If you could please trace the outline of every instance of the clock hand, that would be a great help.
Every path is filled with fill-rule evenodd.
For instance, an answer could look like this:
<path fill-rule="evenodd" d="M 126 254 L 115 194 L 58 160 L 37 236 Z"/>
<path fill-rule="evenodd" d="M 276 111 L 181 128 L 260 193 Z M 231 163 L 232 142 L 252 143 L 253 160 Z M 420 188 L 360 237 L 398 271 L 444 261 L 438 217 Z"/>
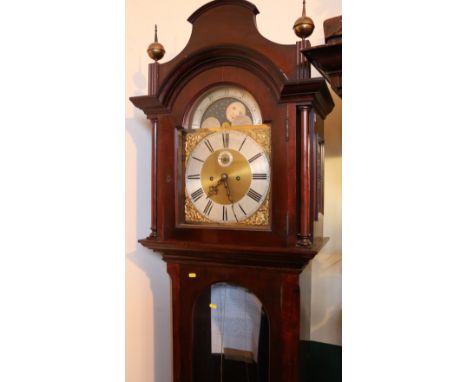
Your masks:
<path fill-rule="evenodd" d="M 231 203 L 232 210 L 235 217 L 236 221 L 238 221 L 238 219 L 234 209 L 234 202 L 231 196 L 231 195 L 228 183 L 228 176 L 226 175 L 227 176 L 223 179 L 222 177 L 222 179 L 224 182 L 224 186 L 226 190 L 226 192 L 228 199 Z M 223 175 L 225 175 L 224 173 Z"/>
<path fill-rule="evenodd" d="M 208 194 L 206 198 L 207 199 L 211 196 L 215 194 L 217 194 L 218 190 L 218 186 L 222 184 L 223 183 L 223 179 L 222 176 L 218 182 L 217 182 L 215 186 L 211 186 L 210 185 Z"/>
<path fill-rule="evenodd" d="M 225 173 L 224 172 L 221 176 L 220 182 L 222 182 L 226 190 L 227 195 L 228 199 L 232 204 L 234 203 L 231 197 L 230 191 L 228 183 L 228 175 Z"/>

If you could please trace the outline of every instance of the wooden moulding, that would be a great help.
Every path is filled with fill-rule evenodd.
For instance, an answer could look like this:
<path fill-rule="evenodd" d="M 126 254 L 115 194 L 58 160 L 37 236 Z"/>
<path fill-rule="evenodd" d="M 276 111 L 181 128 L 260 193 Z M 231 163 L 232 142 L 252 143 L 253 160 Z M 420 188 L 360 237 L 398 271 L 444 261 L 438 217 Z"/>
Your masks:
<path fill-rule="evenodd" d="M 156 95 L 158 86 L 159 63 L 156 62 L 154 63 L 149 64 L 148 69 L 148 94 L 151 95 Z"/>
<path fill-rule="evenodd" d="M 218 264 L 237 266 L 243 265 L 244 266 L 268 268 L 295 271 L 300 272 L 315 256 L 328 241 L 328 238 L 316 238 L 311 246 L 306 248 L 295 247 L 291 248 L 281 247 L 237 247 L 189 242 L 170 241 L 160 242 L 150 237 L 139 241 L 144 246 L 157 252 L 162 252 L 165 261 L 176 261 L 179 263 L 195 263 Z"/>
<path fill-rule="evenodd" d="M 311 176 L 311 162 L 310 127 L 310 117 L 311 105 L 304 105 L 299 106 L 300 118 L 300 179 L 299 183 L 301 199 L 300 200 L 300 220 L 298 238 L 298 246 L 307 247 L 311 246 L 312 242 L 311 219 L 310 221 L 311 211 L 311 200 L 310 196 Z"/>
<path fill-rule="evenodd" d="M 322 78 L 318 78 L 280 82 L 278 77 L 273 77 L 270 71 L 261 69 L 266 65 L 258 65 L 246 64 L 247 61 L 238 60 L 239 66 L 243 66 L 247 69 L 251 69 L 255 66 L 259 71 L 258 73 L 262 72 L 266 76 L 261 76 L 267 83 L 274 84 L 278 90 L 277 94 L 279 103 L 309 103 L 314 105 L 314 110 L 324 119 L 333 109 L 334 103 L 325 82 Z M 170 114 L 170 99 L 177 89 L 182 86 L 181 78 L 177 76 L 178 80 L 173 79 L 180 84 L 171 83 L 171 91 L 167 90 L 172 95 L 166 95 L 166 102 L 161 102 L 159 96 L 153 95 L 131 97 L 130 100 L 136 107 L 144 111 L 149 119 L 154 119 L 159 115 Z M 194 76 L 196 74 L 191 74 L 190 78 Z M 165 97 L 163 93 L 160 97 Z M 241 65 L 242 61 L 245 64 Z"/>
<path fill-rule="evenodd" d="M 313 78 L 313 79 L 294 81 L 289 81 L 285 83 L 282 89 L 280 97 L 280 103 L 287 103 L 308 104 L 313 105 L 313 109 L 324 119 L 333 110 L 334 104 L 325 80 L 321 78 Z"/>
<path fill-rule="evenodd" d="M 296 43 L 296 55 L 297 69 L 296 78 L 299 80 L 310 79 L 311 75 L 310 64 L 307 59 L 302 53 L 302 50 L 311 47 L 309 40 L 302 40 L 297 42 Z"/>
<path fill-rule="evenodd" d="M 295 62 L 287 59 L 294 56 L 296 49 L 295 45 L 278 44 L 263 37 L 257 27 L 256 18 L 259 12 L 255 5 L 247 1 L 231 0 L 215 0 L 201 7 L 187 20 L 193 24 L 192 34 L 187 46 L 174 60 L 162 65 L 162 71 L 164 75 L 173 69 L 178 61 L 184 59 L 191 53 L 210 46 L 225 45 L 235 45 L 249 48 L 271 58 L 274 63 L 289 77 L 293 78 L 295 71 Z"/>
<path fill-rule="evenodd" d="M 143 111 L 146 115 L 148 119 L 154 120 L 160 115 L 168 114 L 169 112 L 166 107 L 161 104 L 157 96 L 153 95 L 141 96 L 131 97 L 130 100 L 133 104 L 135 106 Z"/>
<path fill-rule="evenodd" d="M 151 163 L 151 237 L 157 237 L 157 174 L 157 122 L 158 124 L 157 118 L 152 121 L 152 140 Z"/>
<path fill-rule="evenodd" d="M 171 70 L 170 75 L 161 80 L 158 92 L 160 102 L 171 110 L 178 93 L 194 78 L 201 73 L 213 68 L 226 67 L 235 67 L 244 69 L 254 74 L 264 82 L 269 85 L 278 98 L 282 87 L 286 79 L 284 75 L 273 62 L 263 55 L 245 46 L 223 44 L 206 48 L 192 53 L 186 56 L 184 60 Z"/>
<path fill-rule="evenodd" d="M 220 6 L 231 5 L 244 7 L 254 14 L 255 16 L 260 13 L 256 6 L 248 1 L 230 0 L 217 0 L 206 4 L 194 12 L 188 19 L 189 22 L 193 24 L 196 22 L 199 16 L 210 10 Z"/>

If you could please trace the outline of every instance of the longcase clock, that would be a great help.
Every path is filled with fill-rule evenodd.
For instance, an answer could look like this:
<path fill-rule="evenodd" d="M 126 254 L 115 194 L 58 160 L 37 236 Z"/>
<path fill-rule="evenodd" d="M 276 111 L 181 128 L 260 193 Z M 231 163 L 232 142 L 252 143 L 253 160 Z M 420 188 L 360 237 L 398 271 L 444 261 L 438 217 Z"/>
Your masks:
<path fill-rule="evenodd" d="M 266 39 L 257 30 L 255 17 L 259 12 L 251 2 L 239 0 L 215 0 L 201 7 L 189 19 L 193 29 L 189 42 L 180 54 L 166 64 L 155 62 L 149 65 L 149 95 L 130 98 L 134 105 L 143 110 L 152 124 L 152 203 L 151 233 L 139 243 L 163 255 L 172 283 L 173 350 L 173 377 L 175 382 L 261 381 L 290 382 L 299 380 L 298 354 L 299 346 L 299 273 L 325 244 L 321 228 L 323 209 L 323 121 L 334 105 L 323 78 L 310 79 L 309 64 L 300 51 L 310 46 L 305 39 L 292 45 L 280 45 Z M 163 46 L 155 41 L 150 50 L 156 61 L 164 54 Z"/>

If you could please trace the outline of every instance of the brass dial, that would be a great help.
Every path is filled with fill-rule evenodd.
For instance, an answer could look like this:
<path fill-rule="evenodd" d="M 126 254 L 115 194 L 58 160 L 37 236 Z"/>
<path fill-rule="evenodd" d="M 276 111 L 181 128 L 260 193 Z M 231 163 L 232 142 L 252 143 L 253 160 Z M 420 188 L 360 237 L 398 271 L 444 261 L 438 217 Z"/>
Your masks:
<path fill-rule="evenodd" d="M 251 185 L 252 171 L 246 158 L 239 152 L 233 149 L 222 149 L 212 153 L 206 160 L 201 170 L 201 181 L 204 192 L 216 203 L 226 205 L 239 202 L 248 191 Z M 222 192 L 227 186 L 230 193 Z M 218 188 L 215 186 L 219 182 Z"/>
<path fill-rule="evenodd" d="M 268 196 L 270 183 L 270 165 L 268 156 L 263 147 L 256 142 L 253 138 L 241 131 L 221 127 L 218 132 L 214 132 L 204 137 L 192 150 L 187 161 L 186 170 L 186 195 L 197 211 L 209 221 L 224 224 L 239 223 L 247 219 L 258 210 Z"/>

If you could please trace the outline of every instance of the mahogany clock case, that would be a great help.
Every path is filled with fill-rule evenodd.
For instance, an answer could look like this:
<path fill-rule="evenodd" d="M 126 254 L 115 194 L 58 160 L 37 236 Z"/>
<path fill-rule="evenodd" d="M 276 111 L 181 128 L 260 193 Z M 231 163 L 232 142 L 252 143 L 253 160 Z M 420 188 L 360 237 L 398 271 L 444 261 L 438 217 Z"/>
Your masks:
<path fill-rule="evenodd" d="M 305 208 L 310 212 L 309 223 L 313 226 L 317 212 L 316 179 L 317 149 L 319 136 L 323 131 L 323 120 L 333 107 L 333 102 L 323 79 L 309 79 L 307 69 L 309 64 L 299 51 L 308 44 L 279 45 L 264 38 L 257 30 L 255 18 L 259 12 L 253 4 L 246 1 L 218 0 L 209 3 L 197 10 L 189 19 L 193 26 L 193 31 L 188 44 L 181 53 L 166 64 L 150 64 L 149 95 L 131 98 L 132 102 L 144 111 L 154 124 L 155 134 L 153 181 L 152 193 L 154 234 L 142 243 L 153 249 L 173 249 L 173 244 L 189 242 L 215 246 L 280 248 L 294 250 L 297 246 L 297 236 L 301 217 L 299 212 Z M 271 228 L 267 231 L 226 229 L 222 227 L 188 227 L 183 225 L 183 209 L 184 187 L 181 131 L 187 126 L 191 110 L 198 97 L 208 90 L 219 85 L 234 85 L 245 89 L 252 94 L 260 106 L 264 123 L 271 125 Z M 307 175 L 312 181 L 310 185 L 311 194 L 306 201 L 298 197 L 300 183 L 305 174 L 299 174 L 300 130 L 300 117 L 298 107 L 301 103 L 309 105 L 307 120 L 311 153 L 311 159 L 308 163 Z M 320 244 L 321 238 L 317 237 L 314 244 Z"/>
<path fill-rule="evenodd" d="M 207 340 L 200 342 L 194 331 L 202 323 L 193 319 L 198 299 L 215 283 L 222 282 L 241 286 L 252 292 L 261 302 L 268 317 L 268 381 L 273 382 L 293 382 L 298 380 L 299 322 L 300 313 L 299 273 L 327 241 L 321 235 L 319 214 L 323 211 L 323 177 L 321 173 L 323 166 L 323 121 L 334 105 L 325 81 L 321 78 L 311 79 L 309 63 L 300 51 L 309 45 L 304 41 L 291 45 L 280 45 L 266 39 L 257 30 L 255 17 L 259 12 L 253 3 L 237 0 L 215 0 L 201 7 L 188 19 L 193 25 L 192 35 L 187 45 L 178 56 L 165 64 L 153 63 L 149 65 L 149 95 L 130 98 L 134 105 L 143 110 L 152 124 L 151 234 L 139 243 L 162 254 L 172 280 L 172 297 L 174 382 L 202 381 L 193 375 L 207 358 L 198 359 L 198 349 L 209 346 Z M 225 85 L 243 88 L 253 96 L 261 109 L 263 124 L 271 126 L 270 225 L 267 229 L 205 225 L 191 226 L 184 223 L 184 168 L 185 162 L 184 135 L 189 125 L 191 113 L 198 99 L 209 90 Z"/>

